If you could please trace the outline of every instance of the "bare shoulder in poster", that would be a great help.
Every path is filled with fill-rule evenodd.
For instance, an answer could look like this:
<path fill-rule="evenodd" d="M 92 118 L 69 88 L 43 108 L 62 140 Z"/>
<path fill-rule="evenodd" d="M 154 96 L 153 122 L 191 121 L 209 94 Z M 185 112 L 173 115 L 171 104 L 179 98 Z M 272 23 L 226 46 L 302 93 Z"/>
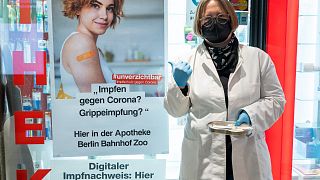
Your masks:
<path fill-rule="evenodd" d="M 112 73 L 107 64 L 104 58 L 104 56 L 98 48 L 97 43 L 99 36 L 105 35 L 108 29 L 115 28 L 115 26 L 119 21 L 123 13 L 122 11 L 123 1 L 124 0 L 63 0 L 63 15 L 71 19 L 77 19 L 77 23 L 73 31 L 67 36 L 62 45 L 60 55 L 60 71 L 61 81 L 57 97 L 59 99 L 65 99 L 74 98 L 78 92 L 91 92 L 91 84 L 104 83 L 112 83 Z"/>

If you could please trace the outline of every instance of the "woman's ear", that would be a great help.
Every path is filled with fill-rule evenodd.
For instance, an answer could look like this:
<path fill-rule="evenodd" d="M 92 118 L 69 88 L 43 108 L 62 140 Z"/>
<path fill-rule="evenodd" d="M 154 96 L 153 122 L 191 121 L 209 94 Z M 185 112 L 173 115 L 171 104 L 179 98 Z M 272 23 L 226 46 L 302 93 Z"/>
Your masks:
<path fill-rule="evenodd" d="M 78 9 L 76 13 L 75 13 L 77 18 L 79 18 L 81 9 L 80 10 Z"/>

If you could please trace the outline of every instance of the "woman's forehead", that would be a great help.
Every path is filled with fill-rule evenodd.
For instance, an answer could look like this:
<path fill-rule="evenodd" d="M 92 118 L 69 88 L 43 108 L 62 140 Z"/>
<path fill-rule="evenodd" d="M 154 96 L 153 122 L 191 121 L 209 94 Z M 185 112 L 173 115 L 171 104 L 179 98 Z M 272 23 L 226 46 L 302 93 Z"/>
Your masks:
<path fill-rule="evenodd" d="M 205 15 L 209 14 L 211 15 L 222 14 L 220 13 L 224 14 L 228 14 L 227 13 L 223 8 L 223 7 L 219 1 L 214 0 L 210 0 L 206 6 L 204 13 Z"/>

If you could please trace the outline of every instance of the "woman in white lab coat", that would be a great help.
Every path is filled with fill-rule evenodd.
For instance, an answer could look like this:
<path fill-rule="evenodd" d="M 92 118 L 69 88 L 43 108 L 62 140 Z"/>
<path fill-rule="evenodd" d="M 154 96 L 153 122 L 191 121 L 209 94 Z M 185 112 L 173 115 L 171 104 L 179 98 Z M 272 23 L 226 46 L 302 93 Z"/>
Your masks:
<path fill-rule="evenodd" d="M 204 38 L 204 42 L 194 49 L 191 54 L 176 63 L 172 63 L 172 75 L 169 75 L 169 86 L 165 98 L 164 105 L 169 114 L 175 117 L 179 117 L 187 114 L 187 119 L 182 146 L 182 157 L 180 169 L 180 180 L 198 180 L 202 179 L 215 180 L 233 179 L 238 180 L 267 180 L 272 179 L 271 163 L 267 145 L 265 139 L 265 131 L 271 127 L 284 111 L 285 97 L 278 79 L 274 65 L 268 54 L 260 49 L 239 44 L 234 32 L 238 26 L 237 17 L 231 4 L 226 0 L 201 0 L 197 9 L 194 28 L 195 33 Z M 246 136 L 237 137 L 211 133 L 207 125 L 210 121 L 235 121 L 235 125 L 247 124 L 253 127 L 252 132 Z"/>
<path fill-rule="evenodd" d="M 64 42 L 61 50 L 60 59 L 61 86 L 57 98 L 64 98 L 75 97 L 76 94 L 80 92 L 91 92 L 91 84 L 106 83 L 110 83 L 112 80 L 112 74 L 107 66 L 102 53 L 98 49 L 96 45 L 98 37 L 106 32 L 110 28 L 114 28 L 119 21 L 123 13 L 122 9 L 124 0 L 63 0 L 64 10 L 63 9 L 64 16 L 72 19 L 76 17 L 78 21 L 78 24 L 75 32 L 71 33 Z"/>

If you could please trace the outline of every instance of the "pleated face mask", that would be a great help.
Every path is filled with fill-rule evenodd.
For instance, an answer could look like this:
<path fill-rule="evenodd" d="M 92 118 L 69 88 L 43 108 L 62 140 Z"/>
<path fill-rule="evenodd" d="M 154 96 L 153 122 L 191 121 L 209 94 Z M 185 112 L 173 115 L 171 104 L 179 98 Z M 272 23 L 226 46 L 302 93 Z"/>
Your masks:
<path fill-rule="evenodd" d="M 210 17 L 212 16 L 207 16 L 201 19 L 201 25 L 202 23 L 201 30 L 202 36 L 210 42 L 213 43 L 217 43 L 222 42 L 227 39 L 231 32 L 231 27 L 229 15 L 223 14 L 219 14 L 218 16 Z"/>

